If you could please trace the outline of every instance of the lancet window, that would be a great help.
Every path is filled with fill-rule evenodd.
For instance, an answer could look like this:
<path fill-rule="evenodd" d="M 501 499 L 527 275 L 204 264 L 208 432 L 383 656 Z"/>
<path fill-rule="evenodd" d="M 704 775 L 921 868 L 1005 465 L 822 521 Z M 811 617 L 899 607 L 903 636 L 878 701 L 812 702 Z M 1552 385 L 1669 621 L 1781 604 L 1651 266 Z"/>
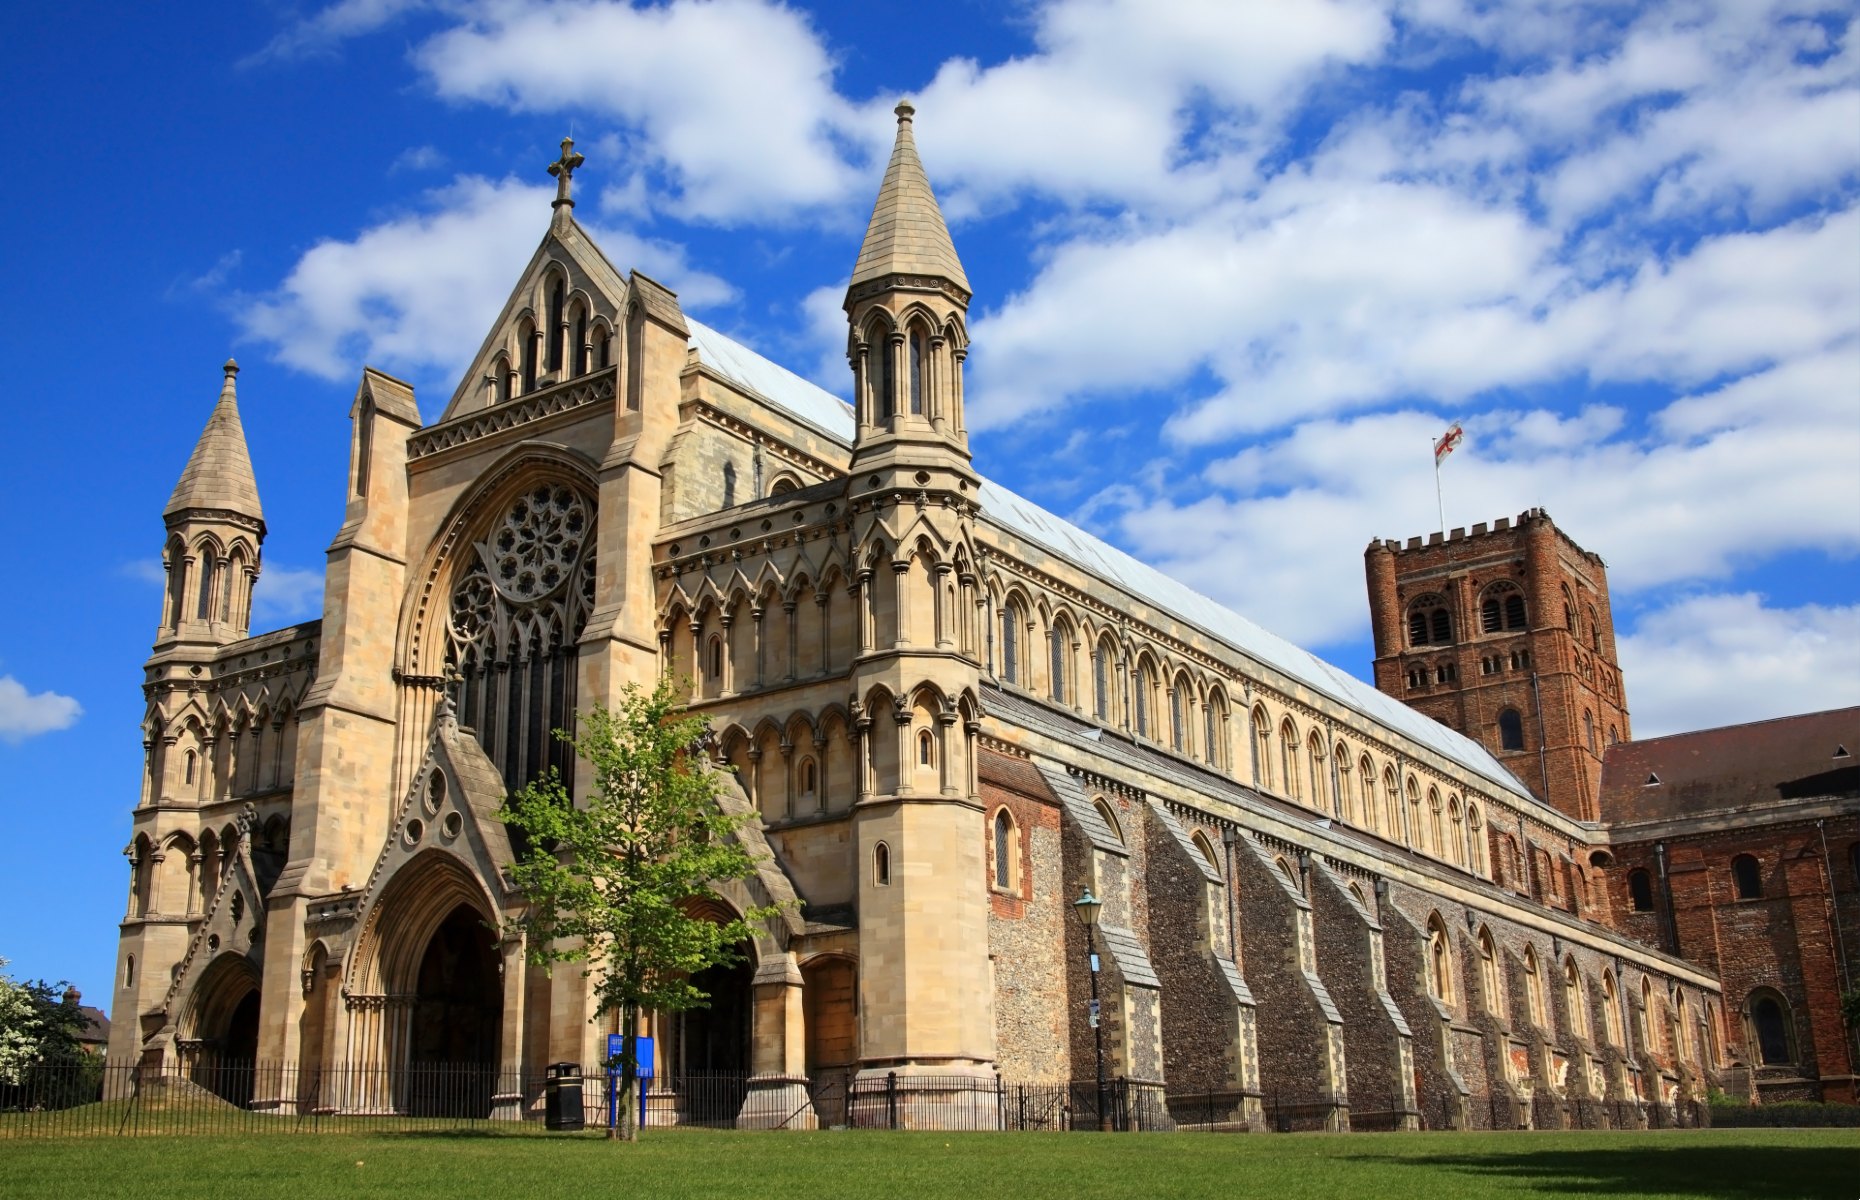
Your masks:
<path fill-rule="evenodd" d="M 551 731 L 570 727 L 575 709 L 576 646 L 593 599 L 593 502 L 568 485 L 546 482 L 530 488 L 508 504 L 483 539 L 468 550 L 471 559 L 455 579 L 449 601 L 447 666 L 457 674 L 455 697 L 460 723 L 472 728 L 509 787 L 520 787 L 554 766 L 568 783 L 572 778 L 574 755 Z"/>

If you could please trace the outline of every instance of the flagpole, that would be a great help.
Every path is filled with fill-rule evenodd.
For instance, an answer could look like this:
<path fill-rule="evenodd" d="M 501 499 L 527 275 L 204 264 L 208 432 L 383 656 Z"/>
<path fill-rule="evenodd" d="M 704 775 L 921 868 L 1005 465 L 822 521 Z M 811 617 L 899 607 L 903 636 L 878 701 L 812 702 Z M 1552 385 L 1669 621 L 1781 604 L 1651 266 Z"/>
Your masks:
<path fill-rule="evenodd" d="M 1441 481 L 1439 443 L 1435 441 L 1431 443 L 1433 449 L 1434 471 L 1436 482 L 1437 503 L 1441 535 L 1444 541 L 1446 530 L 1444 511 L 1444 504 Z"/>

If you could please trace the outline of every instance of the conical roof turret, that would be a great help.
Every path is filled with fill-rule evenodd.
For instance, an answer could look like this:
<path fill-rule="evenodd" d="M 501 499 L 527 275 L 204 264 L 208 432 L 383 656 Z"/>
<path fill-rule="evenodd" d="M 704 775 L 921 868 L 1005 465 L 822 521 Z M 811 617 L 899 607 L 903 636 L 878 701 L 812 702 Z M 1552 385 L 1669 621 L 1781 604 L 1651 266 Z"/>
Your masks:
<path fill-rule="evenodd" d="M 852 289 L 867 282 L 893 275 L 942 277 L 958 286 L 966 295 L 971 289 L 915 146 L 912 130 L 913 106 L 907 101 L 897 105 L 898 128 L 896 141 L 849 285 Z"/>
<path fill-rule="evenodd" d="M 235 361 L 228 360 L 224 366 L 224 377 L 220 397 L 178 481 L 163 514 L 169 520 L 191 510 L 215 510 L 232 512 L 262 523 L 262 509 L 237 404 L 235 380 L 239 369 Z"/>

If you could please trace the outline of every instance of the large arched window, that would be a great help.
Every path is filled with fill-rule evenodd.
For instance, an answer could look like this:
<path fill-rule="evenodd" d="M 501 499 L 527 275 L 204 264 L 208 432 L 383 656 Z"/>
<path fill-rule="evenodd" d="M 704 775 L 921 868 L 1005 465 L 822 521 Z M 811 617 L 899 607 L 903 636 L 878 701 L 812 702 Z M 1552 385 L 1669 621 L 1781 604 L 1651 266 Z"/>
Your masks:
<path fill-rule="evenodd" d="M 552 733 L 571 725 L 576 708 L 577 647 L 594 594 L 594 503 L 571 485 L 541 481 L 505 503 L 491 527 L 483 531 L 468 564 L 453 578 L 447 614 L 447 669 L 457 680 L 453 697 L 460 724 L 470 726 L 509 788 L 519 788 L 553 766 L 571 787 L 576 755 Z"/>
<path fill-rule="evenodd" d="M 1169 690 L 1171 729 L 1171 747 L 1178 752 L 1185 752 L 1187 747 L 1186 705 L 1185 690 L 1187 685 L 1185 679 L 1179 676 Z"/>
<path fill-rule="evenodd" d="M 1226 768 L 1225 739 L 1225 702 L 1217 692 L 1210 694 L 1203 710 L 1204 726 L 1204 753 L 1207 763 L 1218 770 Z"/>
<path fill-rule="evenodd" d="M 1066 703 L 1070 695 L 1067 676 L 1067 669 L 1072 636 L 1069 625 L 1064 619 L 1056 619 L 1052 624 L 1049 634 L 1049 680 L 1051 698 L 1058 703 Z"/>
<path fill-rule="evenodd" d="M 1796 1059 L 1793 1023 L 1787 1006 L 1780 994 L 1771 989 L 1763 988 L 1751 992 L 1748 1008 L 1753 1035 L 1761 1064 L 1767 1066 L 1793 1063 Z"/>
<path fill-rule="evenodd" d="M 1311 802 L 1315 808 L 1325 808 L 1326 785 L 1328 773 L 1326 769 L 1327 757 L 1320 734 L 1314 729 L 1307 738 L 1307 755 L 1309 770 Z"/>
<path fill-rule="evenodd" d="M 1591 1038 L 1591 1025 L 1580 971 L 1572 955 L 1566 960 L 1564 972 L 1565 1005 L 1572 1035 L 1584 1039 Z"/>
<path fill-rule="evenodd" d="M 1093 656 L 1094 713 L 1099 721 L 1110 721 L 1110 706 L 1112 663 L 1112 647 L 1107 640 L 1099 640 Z"/>
<path fill-rule="evenodd" d="M 1135 700 L 1136 733 L 1143 737 L 1153 737 L 1150 705 L 1155 687 L 1155 677 L 1149 663 L 1146 661 L 1140 664 L 1134 684 Z"/>
<path fill-rule="evenodd" d="M 1488 634 L 1527 629 L 1527 614 L 1523 593 L 1514 583 L 1500 582 L 1486 589 L 1481 602 L 1481 631 Z"/>
<path fill-rule="evenodd" d="M 548 296 L 546 339 L 546 370 L 553 373 L 563 369 L 563 340 L 566 322 L 566 289 L 564 280 L 558 275 L 554 280 Z"/>
<path fill-rule="evenodd" d="M 1759 862 L 1754 856 L 1747 854 L 1739 854 L 1731 860 L 1731 871 L 1737 896 L 1741 900 L 1763 898 L 1763 889 Z"/>
<path fill-rule="evenodd" d="M 1256 785 L 1268 789 L 1272 787 L 1271 731 L 1269 718 L 1264 708 L 1255 708 L 1251 718 L 1254 741 L 1254 772 Z"/>
<path fill-rule="evenodd" d="M 1623 1033 L 1623 1024 L 1621 1016 L 1621 1000 L 1613 971 L 1604 969 L 1602 980 L 1604 1026 L 1609 1046 L 1621 1046 Z"/>
<path fill-rule="evenodd" d="M 1428 983 L 1431 994 L 1443 1004 L 1452 1004 L 1454 999 L 1451 965 L 1451 943 L 1441 918 L 1435 913 L 1428 923 L 1427 941 L 1428 959 Z"/>
<path fill-rule="evenodd" d="M 1654 900 L 1650 873 L 1641 867 L 1628 872 L 1628 885 L 1632 910 L 1638 912 L 1649 912 L 1654 910 Z"/>
<path fill-rule="evenodd" d="M 1591 710 L 1584 709 L 1583 716 L 1584 736 L 1590 754 L 1599 754 L 1599 749 L 1594 719 Z"/>
<path fill-rule="evenodd" d="M 1523 750 L 1525 746 L 1522 718 L 1518 711 L 1507 707 L 1498 714 L 1498 724 L 1501 748 L 1510 751 Z"/>
<path fill-rule="evenodd" d="M 213 546 L 203 544 L 198 551 L 199 568 L 198 572 L 199 584 L 197 603 L 196 619 L 202 621 L 214 620 L 213 605 L 214 589 L 217 565 Z"/>

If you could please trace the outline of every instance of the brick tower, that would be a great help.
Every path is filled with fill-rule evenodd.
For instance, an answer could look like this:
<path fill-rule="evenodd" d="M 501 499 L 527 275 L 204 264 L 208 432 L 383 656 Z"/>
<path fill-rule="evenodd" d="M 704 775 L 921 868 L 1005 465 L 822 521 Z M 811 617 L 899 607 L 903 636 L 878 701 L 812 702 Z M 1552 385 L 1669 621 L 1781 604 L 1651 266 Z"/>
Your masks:
<path fill-rule="evenodd" d="M 1596 820 L 1603 752 L 1608 745 L 1632 736 L 1615 643 L 1605 563 L 1561 532 L 1543 509 L 1530 509 L 1516 518 L 1406 541 L 1372 541 L 1366 551 L 1366 573 L 1375 647 L 1375 686 L 1483 744 L 1541 799 L 1577 819 Z"/>

